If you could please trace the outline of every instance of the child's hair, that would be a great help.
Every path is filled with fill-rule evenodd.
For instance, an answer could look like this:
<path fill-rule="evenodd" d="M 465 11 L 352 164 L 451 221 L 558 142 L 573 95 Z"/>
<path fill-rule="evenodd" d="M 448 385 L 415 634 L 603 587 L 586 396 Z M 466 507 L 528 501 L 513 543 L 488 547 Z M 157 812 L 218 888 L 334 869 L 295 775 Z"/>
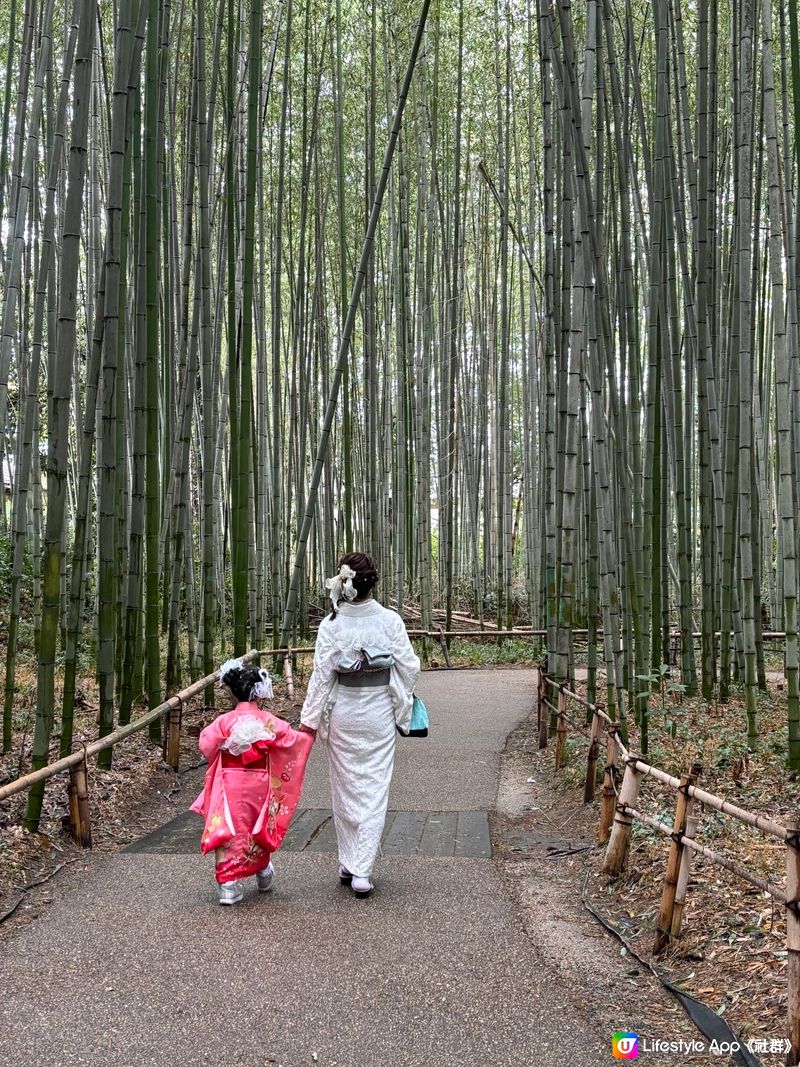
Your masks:
<path fill-rule="evenodd" d="M 238 701 L 250 701 L 261 698 L 271 699 L 273 695 L 270 677 L 266 669 L 243 665 L 240 660 L 229 660 L 222 665 L 219 671 L 220 680 L 230 691 Z"/>
<path fill-rule="evenodd" d="M 372 590 L 379 580 L 379 574 L 376 561 L 371 555 L 360 552 L 351 552 L 342 556 L 339 561 L 339 568 L 346 566 L 355 572 L 355 576 L 351 579 L 358 598 L 362 598 Z M 332 618 L 336 616 L 336 607 L 334 606 L 331 613 Z"/>

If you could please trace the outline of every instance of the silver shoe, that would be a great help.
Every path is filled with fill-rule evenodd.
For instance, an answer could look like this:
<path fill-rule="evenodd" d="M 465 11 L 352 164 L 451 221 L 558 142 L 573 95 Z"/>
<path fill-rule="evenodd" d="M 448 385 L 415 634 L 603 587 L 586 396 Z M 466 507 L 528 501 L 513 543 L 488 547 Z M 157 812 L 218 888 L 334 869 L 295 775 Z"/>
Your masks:
<path fill-rule="evenodd" d="M 238 881 L 228 883 L 218 884 L 218 891 L 219 903 L 222 905 L 232 905 L 240 902 L 243 898 L 243 894 L 242 883 Z"/>
<path fill-rule="evenodd" d="M 259 892 L 269 892 L 273 887 L 275 872 L 271 861 L 267 867 L 257 873 L 257 887 Z"/>

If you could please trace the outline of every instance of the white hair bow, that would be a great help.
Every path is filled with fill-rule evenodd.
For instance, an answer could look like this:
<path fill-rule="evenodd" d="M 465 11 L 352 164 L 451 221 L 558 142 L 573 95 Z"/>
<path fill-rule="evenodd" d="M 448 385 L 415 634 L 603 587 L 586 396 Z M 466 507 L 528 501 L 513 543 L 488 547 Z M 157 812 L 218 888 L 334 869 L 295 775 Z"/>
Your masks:
<path fill-rule="evenodd" d="M 268 671 L 262 667 L 259 671 L 260 681 L 255 684 L 251 689 L 250 698 L 251 701 L 258 699 L 272 699 L 274 694 L 271 680 Z"/>
<path fill-rule="evenodd" d="M 337 575 L 326 580 L 325 585 L 329 592 L 329 597 L 335 609 L 342 598 L 351 601 L 356 598 L 357 593 L 352 580 L 356 577 L 356 573 L 349 565 L 343 564 Z"/>

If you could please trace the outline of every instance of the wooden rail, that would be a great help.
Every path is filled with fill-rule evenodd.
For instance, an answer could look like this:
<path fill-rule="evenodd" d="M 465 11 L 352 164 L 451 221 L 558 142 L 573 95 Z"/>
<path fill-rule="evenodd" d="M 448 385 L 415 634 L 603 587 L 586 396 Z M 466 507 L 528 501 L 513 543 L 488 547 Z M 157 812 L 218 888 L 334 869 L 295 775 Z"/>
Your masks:
<path fill-rule="evenodd" d="M 603 872 L 614 878 L 622 874 L 628 861 L 633 820 L 671 838 L 653 951 L 660 954 L 672 939 L 680 935 L 692 853 L 697 853 L 752 885 L 786 908 L 788 971 L 788 1026 L 791 1049 L 786 1062 L 790 1065 L 800 1064 L 800 820 L 792 820 L 785 826 L 699 788 L 696 783 L 703 769 L 697 764 L 679 778 L 649 764 L 627 750 L 618 733 L 618 724 L 598 705 L 593 704 L 548 675 L 543 663 L 539 670 L 538 701 L 538 728 L 540 749 L 546 747 L 553 715 L 556 720 L 555 768 L 563 766 L 568 726 L 586 737 L 585 728 L 576 725 L 566 712 L 570 703 L 577 705 L 591 718 L 584 795 L 586 803 L 594 798 L 600 737 L 605 729 L 607 744 L 598 833 L 599 843 L 606 845 Z M 695 804 L 703 804 L 777 840 L 785 845 L 786 890 L 750 871 L 746 867 L 698 842 Z M 641 781 L 648 777 L 677 794 L 672 826 L 642 812 L 636 806 Z M 549 697 L 557 692 L 556 705 Z"/>
<path fill-rule="evenodd" d="M 91 830 L 89 820 L 87 767 L 88 759 L 110 748 L 147 727 L 162 716 L 165 720 L 164 759 L 173 769 L 178 770 L 183 706 L 186 701 L 217 681 L 218 671 L 197 681 L 131 722 L 96 740 L 89 742 L 76 742 L 76 751 L 0 786 L 0 802 L 28 789 L 36 783 L 45 781 L 64 771 L 70 771 L 70 828 L 74 838 L 87 847 L 91 847 Z M 245 663 L 260 657 L 283 655 L 289 664 L 294 655 L 313 653 L 313 648 L 287 648 L 264 650 L 252 650 L 241 658 Z"/>
<path fill-rule="evenodd" d="M 218 671 L 192 684 L 131 722 L 94 741 L 75 743 L 75 751 L 0 786 L 0 802 L 20 793 L 63 772 L 70 773 L 70 830 L 75 839 L 91 848 L 91 834 L 88 799 L 88 760 L 113 747 L 163 717 L 165 725 L 164 748 L 164 759 L 173 769 L 178 770 L 183 706 L 186 701 L 217 681 Z M 252 650 L 241 658 L 246 663 L 256 658 L 283 657 L 284 671 L 289 695 L 293 698 L 294 686 L 292 661 L 295 656 L 314 654 L 314 646 Z M 455 636 L 471 639 L 499 636 L 497 631 L 457 631 L 443 632 L 441 627 L 436 630 L 409 630 L 409 636 L 424 636 L 440 641 L 448 668 L 451 664 L 445 638 Z"/>

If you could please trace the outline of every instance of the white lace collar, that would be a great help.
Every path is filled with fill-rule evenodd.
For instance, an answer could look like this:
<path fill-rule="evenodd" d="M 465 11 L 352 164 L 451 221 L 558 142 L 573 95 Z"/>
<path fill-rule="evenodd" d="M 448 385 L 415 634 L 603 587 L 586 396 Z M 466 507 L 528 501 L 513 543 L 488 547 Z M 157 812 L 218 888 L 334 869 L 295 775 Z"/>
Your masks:
<path fill-rule="evenodd" d="M 375 599 L 370 599 L 359 603 L 349 602 L 340 602 L 337 608 L 337 615 L 354 616 L 360 616 L 378 612 L 382 610 L 381 606 Z"/>

